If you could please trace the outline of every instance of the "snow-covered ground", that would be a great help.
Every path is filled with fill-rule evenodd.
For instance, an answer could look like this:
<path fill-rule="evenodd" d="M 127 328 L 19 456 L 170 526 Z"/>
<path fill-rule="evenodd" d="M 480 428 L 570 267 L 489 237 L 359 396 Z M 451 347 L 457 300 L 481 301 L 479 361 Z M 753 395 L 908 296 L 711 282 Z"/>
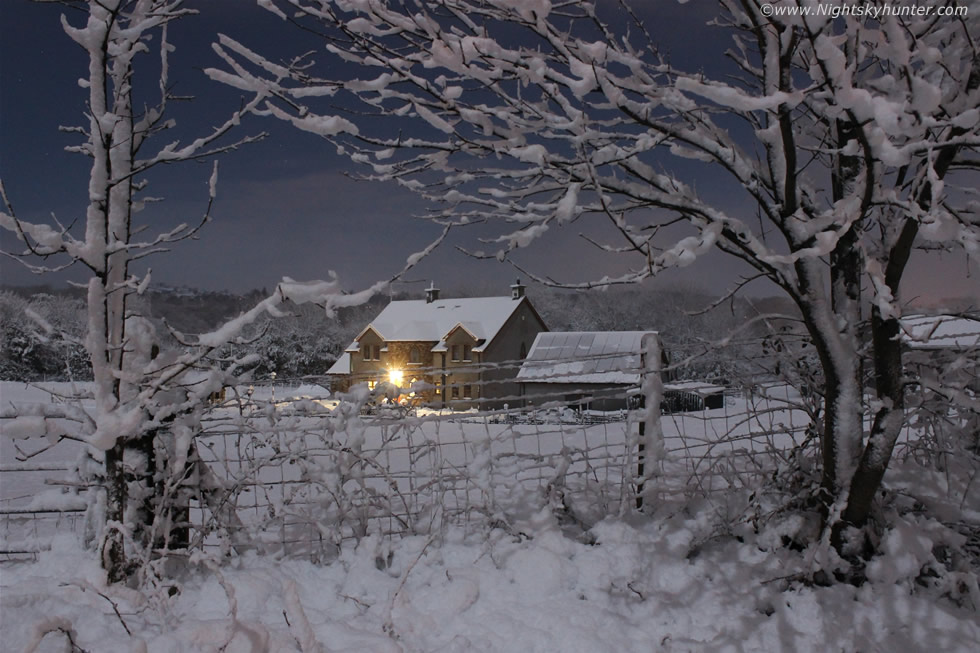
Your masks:
<path fill-rule="evenodd" d="M 389 422 L 368 420 L 352 432 L 363 452 L 388 447 L 385 464 L 404 494 L 412 488 L 405 472 L 453 475 L 465 491 L 454 495 L 508 515 L 509 530 L 493 529 L 487 521 L 444 522 L 429 535 L 348 539 L 321 565 L 286 555 L 284 547 L 227 559 L 208 548 L 161 585 L 137 591 L 107 584 L 94 553 L 83 549 L 73 524 L 55 522 L 62 534 L 38 533 L 49 547 L 32 560 L 0 562 L 0 648 L 4 651 L 62 651 L 70 634 L 79 651 L 183 651 L 488 651 L 975 651 L 980 640 L 980 596 L 975 569 L 946 553 L 964 546 L 965 536 L 917 512 L 891 515 L 892 524 L 861 588 L 841 583 L 823 587 L 807 580 L 834 559 L 825 543 L 800 552 L 786 548 L 781 538 L 799 529 L 798 516 L 762 521 L 760 529 L 721 513 L 737 494 L 750 495 L 737 466 L 752 453 L 786 450 L 802 438 L 803 414 L 765 398 L 767 411 L 748 397 L 730 398 L 726 409 L 663 417 L 668 461 L 658 485 L 663 508 L 644 516 L 610 501 L 606 519 L 572 528 L 558 520 L 542 488 L 562 468 L 572 508 L 606 495 L 632 466 L 626 424 L 515 424 L 466 416 L 414 419 L 397 432 Z M 281 420 L 282 448 L 308 449 L 317 438 L 309 408 L 334 408 L 314 389 L 275 388 L 279 411 L 299 410 Z M 926 479 L 919 468 L 894 475 L 893 488 L 917 487 L 919 500 L 954 509 L 958 519 L 980 524 L 980 508 L 965 498 L 957 506 L 945 499 L 942 473 Z M 3 506 L 53 500 L 42 473 L 1 473 Z M 222 435 L 223 425 L 203 440 L 217 442 L 206 451 L 227 463 L 247 439 Z M 287 480 L 297 471 L 285 456 L 254 465 L 254 478 Z M 50 401 L 34 387 L 3 383 L 0 390 L 4 404 Z M 79 446 L 64 442 L 28 462 L 67 466 L 79 456 Z M 44 442 L 1 438 L 4 470 Z M 300 502 L 288 505 L 266 493 L 270 506 L 315 518 Z M 424 457 L 408 456 L 407 438 L 430 448 Z M 254 464 L 269 447 L 250 444 L 246 459 Z M 508 474 L 524 475 L 525 483 L 505 487 Z M 272 390 L 256 388 L 254 399 L 272 399 Z M 287 401 L 291 397 L 311 397 L 317 406 Z M 683 496 L 685 487 L 695 486 L 703 497 Z M 586 472 L 597 482 L 576 485 Z M 610 460 L 605 477 L 595 463 Z"/>
<path fill-rule="evenodd" d="M 387 546 L 373 537 L 345 549 L 339 559 L 328 565 L 250 556 L 213 569 L 198 564 L 178 577 L 172 598 L 166 587 L 147 594 L 105 585 L 96 561 L 70 537 L 63 537 L 34 564 L 4 565 L 2 585 L 3 650 L 13 651 L 55 651 L 66 650 L 64 634 L 45 629 L 69 629 L 79 650 L 175 653 L 181 651 L 500 652 L 799 651 L 891 652 L 896 651 L 976 651 L 980 630 L 976 613 L 930 594 L 915 596 L 913 580 L 888 576 L 908 564 L 909 551 L 899 551 L 882 563 L 882 579 L 857 588 L 843 583 L 824 588 L 791 582 L 789 576 L 804 570 L 806 557 L 784 549 L 768 550 L 758 541 L 738 542 L 730 537 L 698 543 L 704 520 L 681 515 L 631 524 L 615 519 L 596 525 L 592 545 L 565 538 L 543 514 L 532 539 L 516 538 L 499 531 L 468 538 L 452 530 L 439 541 L 413 536 Z M 917 544 L 911 524 L 902 544 Z"/>

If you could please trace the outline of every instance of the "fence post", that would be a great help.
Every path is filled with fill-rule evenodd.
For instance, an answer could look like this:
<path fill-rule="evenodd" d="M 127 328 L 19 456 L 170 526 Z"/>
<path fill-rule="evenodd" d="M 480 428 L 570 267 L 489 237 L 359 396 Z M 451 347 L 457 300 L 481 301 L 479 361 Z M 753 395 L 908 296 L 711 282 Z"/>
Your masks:
<path fill-rule="evenodd" d="M 643 498 L 642 493 L 644 488 L 645 462 L 645 421 L 640 421 L 639 426 L 638 458 L 637 467 L 637 478 L 635 503 L 637 510 L 642 510 L 643 504 Z M 642 395 L 637 397 L 637 404 L 641 407 L 643 406 Z"/>
<path fill-rule="evenodd" d="M 643 493 L 647 482 L 659 474 L 664 453 L 664 446 L 661 419 L 661 405 L 663 394 L 663 388 L 661 376 L 661 346 L 657 333 L 648 333 L 641 338 L 641 362 L 642 372 L 640 397 L 642 401 L 641 420 L 639 426 L 636 509 L 643 509 Z"/>

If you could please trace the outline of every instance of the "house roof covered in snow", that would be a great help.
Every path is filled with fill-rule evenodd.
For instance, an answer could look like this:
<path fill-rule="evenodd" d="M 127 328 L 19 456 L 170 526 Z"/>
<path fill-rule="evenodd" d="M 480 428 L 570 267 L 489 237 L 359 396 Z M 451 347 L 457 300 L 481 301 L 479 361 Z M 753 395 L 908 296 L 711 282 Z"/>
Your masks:
<path fill-rule="evenodd" d="M 441 299 L 429 302 L 425 300 L 392 301 L 357 337 L 346 351 L 350 352 L 359 350 L 358 340 L 369 330 L 374 330 L 387 342 L 431 342 L 435 351 L 445 350 L 445 338 L 458 327 L 462 327 L 479 342 L 472 350 L 480 352 L 490 343 L 521 304 L 529 300 L 523 297 L 517 300 L 510 297 Z"/>
<path fill-rule="evenodd" d="M 351 368 L 350 353 L 345 350 L 333 365 L 328 369 L 327 373 L 328 375 L 339 374 L 344 374 L 342 375 L 350 374 Z"/>
<path fill-rule="evenodd" d="M 914 349 L 966 349 L 980 347 L 980 315 L 968 316 L 954 316 L 946 315 L 930 316 L 919 315 L 900 318 L 902 333 L 902 340 Z"/>
<path fill-rule="evenodd" d="M 641 370 L 642 339 L 644 335 L 656 332 L 634 331 L 618 332 L 547 332 L 538 334 L 517 376 L 518 381 L 549 383 L 640 384 Z"/>

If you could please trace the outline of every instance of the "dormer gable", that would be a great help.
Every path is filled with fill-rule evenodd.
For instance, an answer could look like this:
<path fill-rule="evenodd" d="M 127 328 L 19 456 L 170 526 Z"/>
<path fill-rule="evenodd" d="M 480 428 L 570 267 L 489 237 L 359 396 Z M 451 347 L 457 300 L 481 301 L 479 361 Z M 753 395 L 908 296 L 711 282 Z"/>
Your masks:
<path fill-rule="evenodd" d="M 442 340 L 447 343 L 454 342 L 462 342 L 468 339 L 473 346 L 481 343 L 482 339 L 465 326 L 463 323 L 457 323 L 443 336 Z"/>
<path fill-rule="evenodd" d="M 364 343 L 369 342 L 372 344 L 380 344 L 385 342 L 385 338 L 372 324 L 368 324 L 355 338 L 355 343 Z"/>
<path fill-rule="evenodd" d="M 384 339 L 378 331 L 370 325 L 358 335 L 353 344 L 360 353 L 360 359 L 364 361 L 381 361 L 381 352 L 386 350 L 386 343 Z"/>

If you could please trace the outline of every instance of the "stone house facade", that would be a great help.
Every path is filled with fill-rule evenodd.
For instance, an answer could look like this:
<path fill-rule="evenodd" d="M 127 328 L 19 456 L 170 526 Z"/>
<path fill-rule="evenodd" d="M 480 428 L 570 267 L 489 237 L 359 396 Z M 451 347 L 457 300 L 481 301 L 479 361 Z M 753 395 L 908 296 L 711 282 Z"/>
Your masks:
<path fill-rule="evenodd" d="M 429 287 L 425 300 L 393 301 L 358 335 L 329 373 L 345 387 L 365 382 L 372 391 L 385 382 L 397 387 L 399 401 L 459 409 L 500 407 L 519 404 L 520 386 L 516 381 L 518 370 L 536 336 L 548 329 L 518 283 L 511 287 L 511 297 L 440 299 L 438 289 Z"/>

